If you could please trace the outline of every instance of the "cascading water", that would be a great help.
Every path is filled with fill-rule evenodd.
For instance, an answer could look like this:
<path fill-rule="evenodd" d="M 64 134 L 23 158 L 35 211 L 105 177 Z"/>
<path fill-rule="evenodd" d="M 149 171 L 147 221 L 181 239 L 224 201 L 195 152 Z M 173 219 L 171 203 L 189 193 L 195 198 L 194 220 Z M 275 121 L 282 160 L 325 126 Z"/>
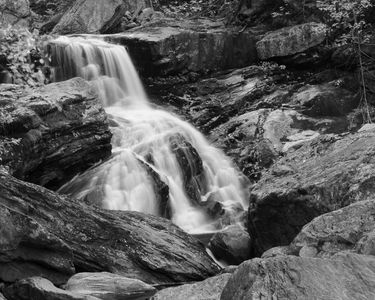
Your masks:
<path fill-rule="evenodd" d="M 120 210 L 133 210 L 168 217 L 176 224 L 190 233 L 196 233 L 217 230 L 226 225 L 236 222 L 240 214 L 247 206 L 247 193 L 239 174 L 222 152 L 209 144 L 201 133 L 188 124 L 170 113 L 151 107 L 136 71 L 128 54 L 124 47 L 88 37 L 61 37 L 50 44 L 54 70 L 54 79 L 58 81 L 78 76 L 93 82 L 111 119 L 113 154 L 111 159 L 78 176 L 63 187 L 60 191 L 82 199 L 89 199 L 109 209 Z M 166 194 L 162 186 L 168 186 Z"/>

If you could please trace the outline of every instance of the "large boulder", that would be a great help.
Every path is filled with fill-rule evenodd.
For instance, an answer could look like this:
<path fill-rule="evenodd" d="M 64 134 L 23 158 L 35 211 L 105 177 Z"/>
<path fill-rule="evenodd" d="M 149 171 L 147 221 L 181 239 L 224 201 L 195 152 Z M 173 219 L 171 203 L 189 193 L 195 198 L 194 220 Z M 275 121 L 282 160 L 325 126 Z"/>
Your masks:
<path fill-rule="evenodd" d="M 98 300 L 100 299 L 92 296 L 76 294 L 56 287 L 53 283 L 46 279 L 41 277 L 33 277 L 31 278 L 23 279 L 5 288 L 5 294 L 9 300 Z"/>
<path fill-rule="evenodd" d="M 0 165 L 4 166 L 15 177 L 52 188 L 56 188 L 78 173 L 87 169 L 94 164 L 108 157 L 111 153 L 111 133 L 109 129 L 107 117 L 96 92 L 87 82 L 80 78 L 76 78 L 63 82 L 50 84 L 45 86 L 32 89 L 25 86 L 11 85 L 1 85 L 0 90 Z"/>
<path fill-rule="evenodd" d="M 185 21 L 176 23 L 176 21 L 158 22 L 150 23 L 149 25 L 133 29 L 126 32 L 105 37 L 110 41 L 124 45 L 127 47 L 132 57 L 143 76 L 171 75 L 189 72 L 207 73 L 213 71 L 241 67 L 249 65 L 257 60 L 254 35 L 249 31 L 239 32 L 238 28 L 226 28 L 223 23 L 201 19 L 203 20 Z"/>
<path fill-rule="evenodd" d="M 250 258 L 251 244 L 251 240 L 249 234 L 241 226 L 237 225 L 232 225 L 217 233 L 212 237 L 208 246 L 208 247 L 216 258 L 229 264 L 237 265 Z"/>
<path fill-rule="evenodd" d="M 321 299 L 340 300 L 363 299 L 373 299 L 375 296 L 375 258 L 371 256 L 365 256 L 353 254 L 343 254 L 331 260 L 327 259 L 307 258 L 303 258 L 292 256 L 279 257 L 267 259 L 256 259 L 245 262 L 240 266 L 230 279 L 224 289 L 220 300 L 270 299 Z"/>
<path fill-rule="evenodd" d="M 140 7 L 146 7 L 145 1 L 131 0 L 110 0 L 106 1 L 96 0 L 77 0 L 73 6 L 66 12 L 54 29 L 52 33 L 59 34 L 88 33 L 92 34 L 95 33 L 104 33 L 109 32 L 114 28 L 119 25 L 126 11 L 134 12 L 136 10 Z"/>
<path fill-rule="evenodd" d="M 167 288 L 160 291 L 154 296 L 153 300 L 175 300 L 179 299 L 188 300 L 219 300 L 223 289 L 231 276 L 231 274 L 226 273 L 205 280 L 201 282 L 199 282 L 192 284 L 187 284 L 177 287 Z"/>
<path fill-rule="evenodd" d="M 68 291 L 78 294 L 85 295 L 89 295 L 100 299 L 111 300 L 124 299 L 122 300 L 130 299 L 128 300 L 135 299 L 139 300 L 148 299 L 156 293 L 156 289 L 153 287 L 139 280 L 127 278 L 122 276 L 106 272 L 102 272 L 100 273 L 79 273 L 70 278 L 64 287 Z"/>
<path fill-rule="evenodd" d="M 27 26 L 29 25 L 28 17 L 30 17 L 31 13 L 29 0 L 0 0 L 0 24 L 20 25 Z"/>
<path fill-rule="evenodd" d="M 331 257 L 339 252 L 346 251 L 350 251 L 367 255 L 375 255 L 375 200 L 368 200 L 359 202 L 333 212 L 325 214 L 316 218 L 304 227 L 294 240 L 290 246 L 290 251 L 297 255 L 305 257 Z"/>
<path fill-rule="evenodd" d="M 256 43 L 256 46 L 259 58 L 265 60 L 270 58 L 290 56 L 307 50 L 320 44 L 325 40 L 327 32 L 327 26 L 321 23 L 310 22 L 312 23 L 307 23 L 283 28 L 266 34 L 261 40 Z"/>
<path fill-rule="evenodd" d="M 323 135 L 306 143 L 298 149 L 290 151 L 272 167 L 252 189 L 251 194 L 249 213 L 249 231 L 254 243 L 256 252 L 259 256 L 268 249 L 277 246 L 289 244 L 302 228 L 306 224 L 319 215 L 341 208 L 355 202 L 368 199 L 372 196 L 375 177 L 374 167 L 375 163 L 375 151 L 373 145 L 375 141 L 375 130 L 371 130 L 342 137 L 334 135 Z"/>
<path fill-rule="evenodd" d="M 63 197 L 42 187 L 16 179 L 0 169 L 0 281 L 11 282 L 28 277 L 39 276 L 46 278 L 57 284 L 63 284 L 73 275 L 78 272 L 109 272 L 150 283 L 158 283 L 185 282 L 202 280 L 219 272 L 219 268 L 206 253 L 203 245 L 167 220 L 142 213 L 118 211 L 107 211 L 80 203 L 76 200 Z"/>

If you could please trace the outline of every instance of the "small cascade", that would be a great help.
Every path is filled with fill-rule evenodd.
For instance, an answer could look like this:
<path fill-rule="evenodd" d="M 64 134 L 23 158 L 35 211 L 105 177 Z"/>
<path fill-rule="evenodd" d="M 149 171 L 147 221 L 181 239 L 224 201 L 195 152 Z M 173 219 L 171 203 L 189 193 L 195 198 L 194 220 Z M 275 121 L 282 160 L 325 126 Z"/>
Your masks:
<path fill-rule="evenodd" d="M 148 101 L 145 91 L 129 56 L 124 47 L 88 37 L 61 37 L 50 44 L 55 81 L 59 81 L 79 76 L 91 81 L 97 89 L 110 120 L 113 137 L 112 141 L 113 149 L 112 158 L 78 176 L 61 188 L 60 192 L 72 195 L 86 201 L 98 204 L 108 209 L 119 210 L 133 210 L 170 218 L 173 222 L 190 233 L 198 233 L 218 230 L 227 225 L 237 222 L 242 212 L 246 209 L 248 194 L 240 175 L 229 160 L 222 152 L 211 145 L 194 127 L 168 112 L 152 108 Z"/>

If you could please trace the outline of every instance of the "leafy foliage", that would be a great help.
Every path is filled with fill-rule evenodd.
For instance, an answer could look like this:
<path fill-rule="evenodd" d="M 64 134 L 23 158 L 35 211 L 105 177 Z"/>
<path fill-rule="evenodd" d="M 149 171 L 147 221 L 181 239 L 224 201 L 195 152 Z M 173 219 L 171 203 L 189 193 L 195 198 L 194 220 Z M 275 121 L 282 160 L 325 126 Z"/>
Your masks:
<path fill-rule="evenodd" d="M 328 17 L 327 22 L 331 25 L 332 31 L 336 31 L 338 35 L 336 37 L 335 43 L 339 46 L 354 42 L 358 42 L 359 38 L 363 43 L 366 30 L 372 25 L 366 22 L 365 17 L 366 12 L 373 6 L 371 0 L 322 0 L 317 3 L 318 8 L 322 11 L 327 13 Z"/>
<path fill-rule="evenodd" d="M 24 28 L 13 27 L 9 25 L 6 27 L 0 27 L 0 56 L 2 59 L 4 66 L 12 75 L 14 83 L 19 84 L 26 84 L 33 86 L 46 83 L 46 78 L 45 74 L 48 73 L 47 60 L 48 60 L 43 51 L 45 44 L 50 38 L 49 36 L 40 36 L 37 30 L 31 32 Z"/>
<path fill-rule="evenodd" d="M 353 49 L 358 59 L 359 73 L 359 79 L 361 88 L 360 93 L 361 98 L 360 105 L 362 110 L 363 118 L 366 123 L 371 123 L 371 115 L 368 103 L 368 94 L 366 86 L 366 69 L 364 62 L 362 47 L 365 44 L 369 41 L 372 24 L 368 23 L 365 18 L 367 12 L 373 5 L 371 0 L 325 0 L 321 1 L 318 1 L 318 8 L 328 14 L 329 19 L 332 30 L 335 33 L 334 38 L 335 38 L 334 43 L 337 46 L 343 46 L 347 45 Z"/>

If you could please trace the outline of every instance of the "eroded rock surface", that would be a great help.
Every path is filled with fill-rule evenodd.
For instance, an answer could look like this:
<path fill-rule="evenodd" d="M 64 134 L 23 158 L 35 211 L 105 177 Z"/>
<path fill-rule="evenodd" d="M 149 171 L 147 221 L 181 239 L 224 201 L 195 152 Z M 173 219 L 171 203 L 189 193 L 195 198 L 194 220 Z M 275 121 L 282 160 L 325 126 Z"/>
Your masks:
<path fill-rule="evenodd" d="M 57 284 L 64 284 L 70 276 L 78 272 L 98 272 L 105 271 L 140 280 L 149 283 L 159 283 L 182 282 L 202 280 L 219 272 L 219 267 L 213 262 L 199 242 L 165 219 L 134 212 L 106 211 L 98 208 L 87 206 L 72 199 L 68 199 L 41 187 L 20 181 L 0 170 L 0 262 L 0 280 L 4 282 L 13 282 L 19 279 L 35 276 L 42 276 Z"/>
<path fill-rule="evenodd" d="M 351 254 L 343 254 L 333 259 L 302 258 L 293 256 L 278 257 L 267 259 L 255 259 L 242 263 L 233 275 L 224 289 L 220 299 L 222 300 L 263 299 L 329 299 L 333 300 L 370 299 L 375 298 L 375 258 L 371 256 L 367 256 Z"/>
<path fill-rule="evenodd" d="M 63 82 L 55 83 L 32 89 L 24 86 L 12 85 L 0 85 L 0 165 L 4 166 L 15 177 L 52 188 L 57 187 L 78 173 L 85 170 L 99 161 L 108 157 L 111 153 L 111 133 L 109 129 L 107 117 L 95 91 L 87 82 L 80 78 L 76 78 Z"/>

